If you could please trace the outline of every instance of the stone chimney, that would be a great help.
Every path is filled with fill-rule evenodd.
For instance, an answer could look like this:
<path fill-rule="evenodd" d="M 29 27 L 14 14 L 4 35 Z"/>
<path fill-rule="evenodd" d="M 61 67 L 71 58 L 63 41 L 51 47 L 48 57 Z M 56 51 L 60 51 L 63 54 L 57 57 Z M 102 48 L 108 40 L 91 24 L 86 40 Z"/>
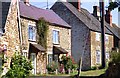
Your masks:
<path fill-rule="evenodd" d="M 80 0 L 68 0 L 66 1 L 70 3 L 77 9 L 78 9 L 79 12 L 81 7 L 80 4 L 81 6 Z"/>
<path fill-rule="evenodd" d="M 22 1 L 27 5 L 29 6 L 30 4 L 29 5 L 29 0 L 20 0 Z"/>
<path fill-rule="evenodd" d="M 93 16 L 96 17 L 100 22 L 100 10 L 98 6 L 93 6 Z"/>
<path fill-rule="evenodd" d="M 109 24 L 110 24 L 111 27 L 112 25 L 112 18 L 111 11 L 110 10 L 106 10 L 105 19 L 105 21 Z"/>

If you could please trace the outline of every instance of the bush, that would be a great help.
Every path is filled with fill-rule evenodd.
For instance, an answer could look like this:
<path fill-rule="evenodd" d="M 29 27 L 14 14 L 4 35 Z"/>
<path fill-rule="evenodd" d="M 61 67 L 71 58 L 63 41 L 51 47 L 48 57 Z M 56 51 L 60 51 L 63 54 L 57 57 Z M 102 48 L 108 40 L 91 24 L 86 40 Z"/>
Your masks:
<path fill-rule="evenodd" d="M 115 63 L 119 63 L 120 61 L 120 52 L 113 52 L 115 51 L 111 52 L 110 57 L 111 55 L 111 61 Z"/>
<path fill-rule="evenodd" d="M 69 57 L 63 56 L 62 56 L 61 60 L 62 59 L 61 63 L 64 65 L 64 70 L 65 68 L 66 73 L 68 73 L 68 69 L 72 69 L 71 70 L 73 69 L 77 69 L 78 65 L 74 63 L 74 59 L 73 61 L 72 57 L 68 56 Z"/>
<path fill-rule="evenodd" d="M 111 61 L 111 63 L 110 61 L 107 69 L 104 75 L 105 77 L 103 78 L 120 78 L 120 69 L 119 71 L 120 67 L 120 53 L 115 51 L 113 51 L 113 53 L 112 51 L 110 55 Z"/>
<path fill-rule="evenodd" d="M 31 72 L 32 68 L 31 62 L 21 55 L 14 55 L 12 58 L 9 71 L 6 73 L 5 78 L 27 78 L 30 74 L 30 70 Z"/>
<path fill-rule="evenodd" d="M 58 70 L 58 63 L 55 63 L 54 61 L 50 63 L 49 63 L 46 68 L 47 68 L 49 74 L 50 73 L 54 73 L 54 70 L 55 72 L 57 68 Z"/>
<path fill-rule="evenodd" d="M 91 70 L 96 70 L 97 68 L 97 66 L 93 66 L 92 65 Z"/>

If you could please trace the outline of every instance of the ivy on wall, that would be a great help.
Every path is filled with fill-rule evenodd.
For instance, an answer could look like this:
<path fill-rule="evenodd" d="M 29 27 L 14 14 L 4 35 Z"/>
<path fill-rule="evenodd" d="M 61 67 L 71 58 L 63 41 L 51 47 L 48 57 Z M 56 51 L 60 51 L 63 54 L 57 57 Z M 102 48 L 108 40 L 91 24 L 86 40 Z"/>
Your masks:
<path fill-rule="evenodd" d="M 47 33 L 49 28 L 48 27 L 48 22 L 45 21 L 44 18 L 40 18 L 37 23 L 37 33 L 39 37 L 38 38 L 38 45 L 39 43 L 42 47 L 47 48 Z"/>

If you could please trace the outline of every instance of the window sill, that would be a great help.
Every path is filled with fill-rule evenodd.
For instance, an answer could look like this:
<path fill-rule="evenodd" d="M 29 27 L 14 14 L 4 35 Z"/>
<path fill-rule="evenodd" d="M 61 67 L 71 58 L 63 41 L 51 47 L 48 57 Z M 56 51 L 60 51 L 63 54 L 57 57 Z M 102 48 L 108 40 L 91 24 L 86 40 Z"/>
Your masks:
<path fill-rule="evenodd" d="M 31 39 L 27 40 L 31 42 L 36 42 L 36 40 L 29 40 Z"/>
<path fill-rule="evenodd" d="M 53 45 L 59 45 L 61 43 L 53 43 Z"/>

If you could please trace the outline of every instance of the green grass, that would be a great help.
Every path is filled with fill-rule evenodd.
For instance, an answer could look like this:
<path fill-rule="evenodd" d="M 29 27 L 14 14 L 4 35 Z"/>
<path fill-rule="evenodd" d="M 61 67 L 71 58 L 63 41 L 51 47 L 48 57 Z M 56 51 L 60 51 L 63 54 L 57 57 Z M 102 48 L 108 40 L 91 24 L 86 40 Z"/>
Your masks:
<path fill-rule="evenodd" d="M 104 71 L 107 69 L 102 69 L 98 70 L 94 70 L 86 71 L 82 71 L 80 76 L 98 76 L 106 72 Z"/>
<path fill-rule="evenodd" d="M 84 71 L 81 72 L 80 76 L 98 76 L 106 72 L 104 71 L 107 69 L 102 69 L 98 70 L 94 70 Z M 67 74 L 60 74 L 62 73 L 54 74 L 41 74 L 43 75 L 39 74 L 35 76 L 72 76 L 77 75 L 77 72 L 74 73 L 69 74 L 71 75 Z M 35 75 L 30 75 L 33 76 Z"/>

